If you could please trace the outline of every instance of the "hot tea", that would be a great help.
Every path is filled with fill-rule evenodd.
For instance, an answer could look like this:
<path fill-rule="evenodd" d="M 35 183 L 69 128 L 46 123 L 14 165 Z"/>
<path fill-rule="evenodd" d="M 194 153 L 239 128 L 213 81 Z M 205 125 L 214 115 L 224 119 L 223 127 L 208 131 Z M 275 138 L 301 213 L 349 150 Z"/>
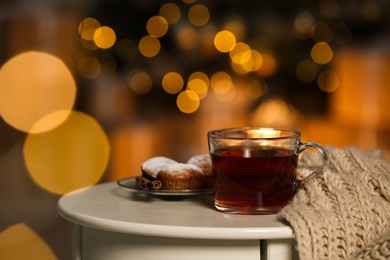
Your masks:
<path fill-rule="evenodd" d="M 246 210 L 272 213 L 277 211 L 291 200 L 295 193 L 293 187 L 298 160 L 298 156 L 291 150 L 282 148 L 268 147 L 255 147 L 233 146 L 216 149 L 211 155 L 213 172 L 216 176 L 216 183 L 215 204 L 217 208 L 223 211 L 229 211 L 225 208 L 234 209 L 241 209 L 244 214 Z"/>
<path fill-rule="evenodd" d="M 219 211 L 240 214 L 272 214 L 277 212 L 293 198 L 297 190 L 310 180 L 321 174 L 328 163 L 328 154 L 325 148 L 320 144 L 313 142 L 302 143 L 299 139 L 301 135 L 298 131 L 280 128 L 242 127 L 213 130 L 208 132 L 208 142 L 211 159 L 212 171 L 216 178 L 214 204 Z M 296 179 L 296 172 L 299 154 L 303 152 L 308 148 L 314 148 L 320 153 L 323 159 L 322 165 L 313 167 L 313 171 L 302 178 Z"/>

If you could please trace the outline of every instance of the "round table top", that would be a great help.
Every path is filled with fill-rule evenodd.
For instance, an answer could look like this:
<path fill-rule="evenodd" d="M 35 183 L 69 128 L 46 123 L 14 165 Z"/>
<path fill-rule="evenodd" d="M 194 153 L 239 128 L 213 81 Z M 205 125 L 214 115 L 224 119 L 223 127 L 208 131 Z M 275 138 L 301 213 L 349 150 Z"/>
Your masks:
<path fill-rule="evenodd" d="M 214 207 L 212 194 L 187 197 L 162 197 L 130 191 L 120 186 L 115 182 L 108 182 L 74 191 L 61 197 L 58 203 L 59 213 L 66 219 L 76 224 L 89 227 L 108 231 L 138 235 L 176 238 L 244 240 L 248 239 L 269 239 L 292 238 L 293 234 L 291 227 L 278 220 L 276 215 L 238 215 L 219 212 Z"/>

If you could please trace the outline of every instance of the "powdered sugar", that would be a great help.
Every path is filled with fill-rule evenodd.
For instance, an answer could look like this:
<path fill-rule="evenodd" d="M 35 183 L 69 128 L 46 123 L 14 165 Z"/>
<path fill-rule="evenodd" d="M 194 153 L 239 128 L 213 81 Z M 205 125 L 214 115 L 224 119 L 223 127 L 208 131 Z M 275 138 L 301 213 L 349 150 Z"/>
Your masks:
<path fill-rule="evenodd" d="M 157 178 L 157 175 L 160 170 L 167 165 L 169 165 L 173 164 L 174 165 L 179 163 L 176 161 L 166 157 L 160 156 L 156 156 L 158 157 L 154 157 L 144 162 L 141 167 L 144 172 L 148 173 L 151 177 L 156 178 Z"/>
<path fill-rule="evenodd" d="M 159 169 L 162 171 L 172 174 L 177 174 L 186 173 L 186 171 L 191 170 L 204 174 L 202 170 L 198 167 L 194 165 L 190 164 L 179 163 L 176 163 L 172 164 L 168 164 L 164 165 Z"/>
<path fill-rule="evenodd" d="M 209 154 L 203 154 L 201 155 L 197 155 L 190 158 L 187 163 L 189 164 L 193 164 L 199 166 L 197 165 L 208 164 L 206 163 L 210 164 L 210 158 Z"/>

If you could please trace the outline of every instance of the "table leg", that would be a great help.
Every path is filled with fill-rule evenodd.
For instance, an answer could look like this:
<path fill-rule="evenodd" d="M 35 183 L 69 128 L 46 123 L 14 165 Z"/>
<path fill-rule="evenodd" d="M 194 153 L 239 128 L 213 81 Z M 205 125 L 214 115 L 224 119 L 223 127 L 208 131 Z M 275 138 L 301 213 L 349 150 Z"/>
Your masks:
<path fill-rule="evenodd" d="M 82 230 L 81 226 L 75 224 L 73 225 L 72 226 L 72 259 L 75 260 L 81 260 L 81 242 Z"/>
<path fill-rule="evenodd" d="M 299 259 L 298 255 L 293 245 L 293 240 L 291 239 L 272 239 L 268 240 L 261 240 L 260 245 L 261 243 L 261 259 L 264 260 L 295 260 Z"/>

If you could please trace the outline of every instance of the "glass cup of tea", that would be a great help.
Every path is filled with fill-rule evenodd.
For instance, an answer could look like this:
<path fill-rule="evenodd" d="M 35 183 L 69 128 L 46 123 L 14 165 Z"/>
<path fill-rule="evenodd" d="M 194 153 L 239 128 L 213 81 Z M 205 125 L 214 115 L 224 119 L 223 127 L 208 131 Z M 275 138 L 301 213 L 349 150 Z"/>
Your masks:
<path fill-rule="evenodd" d="M 208 142 L 213 175 L 215 175 L 215 191 L 214 204 L 217 210 L 227 213 L 246 214 L 275 214 L 292 199 L 298 189 L 306 182 L 321 174 L 328 163 L 328 151 L 321 145 L 314 142 L 301 143 L 300 138 L 301 134 L 295 130 L 272 128 L 242 127 L 244 128 L 231 128 L 215 130 L 208 132 Z M 308 148 L 316 148 L 322 156 L 324 162 L 303 179 L 297 179 L 298 155 Z"/>

